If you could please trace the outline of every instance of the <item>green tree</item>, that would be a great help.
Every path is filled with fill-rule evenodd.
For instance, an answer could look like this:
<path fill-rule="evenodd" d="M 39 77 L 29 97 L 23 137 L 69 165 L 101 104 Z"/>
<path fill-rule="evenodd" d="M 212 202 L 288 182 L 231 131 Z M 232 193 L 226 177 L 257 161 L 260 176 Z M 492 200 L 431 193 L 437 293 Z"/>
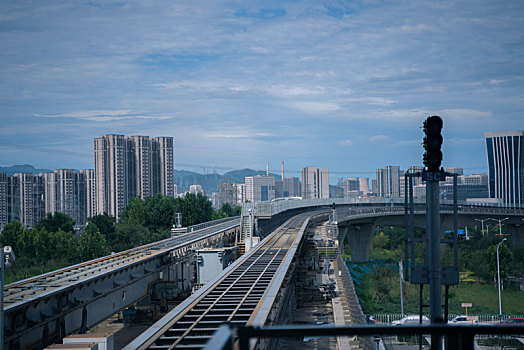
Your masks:
<path fill-rule="evenodd" d="M 172 226 L 174 222 L 174 218 L 176 210 L 175 199 L 171 197 L 158 194 L 152 197 L 146 198 L 145 203 L 147 210 L 146 220 L 145 225 L 150 231 L 155 232 L 164 231 L 169 230 Z"/>
<path fill-rule="evenodd" d="M 148 212 L 148 208 L 146 206 L 143 200 L 139 198 L 131 198 L 128 204 L 122 213 L 121 217 L 121 221 L 127 224 L 132 225 L 138 225 L 145 226 Z"/>
<path fill-rule="evenodd" d="M 78 262 L 76 248 L 75 244 L 78 238 L 72 233 L 59 230 L 51 236 L 51 244 L 53 251 L 52 257 L 55 262 L 62 266 L 66 266 Z"/>
<path fill-rule="evenodd" d="M 24 229 L 20 221 L 16 220 L 12 220 L 5 226 L 1 233 L 0 238 L 0 242 L 1 246 L 11 246 L 17 256 L 19 253 L 18 241 L 24 230 Z"/>
<path fill-rule="evenodd" d="M 118 239 L 116 232 L 116 219 L 112 216 L 111 216 L 106 213 L 100 214 L 89 218 L 87 228 L 89 228 L 89 225 L 94 224 L 99 232 L 104 236 L 109 249 L 113 251 L 119 251 L 113 247 L 119 244 Z"/>
<path fill-rule="evenodd" d="M 81 235 L 80 238 L 81 255 L 82 261 L 86 261 L 94 259 L 108 254 L 105 238 L 97 229 L 93 224 L 90 229 L 86 229 L 86 232 Z"/>
<path fill-rule="evenodd" d="M 233 210 L 232 206 L 228 203 L 224 203 L 226 204 L 223 204 L 220 210 L 227 215 L 226 216 L 226 217 L 230 217 L 234 216 Z"/>
<path fill-rule="evenodd" d="M 499 245 L 499 256 L 500 274 L 500 278 L 503 279 L 507 277 L 511 268 L 513 260 L 513 254 L 510 249 L 505 243 Z M 495 284 L 497 280 L 497 262 L 496 245 L 491 245 L 487 251 L 487 255 L 489 270 Z"/>
<path fill-rule="evenodd" d="M 34 232 L 34 256 L 35 254 L 37 264 L 41 267 L 41 273 L 45 272 L 45 267 L 54 254 L 53 255 L 52 238 L 53 234 L 47 231 L 45 227 L 38 228 L 32 229 Z"/>
<path fill-rule="evenodd" d="M 373 240 L 373 247 L 377 249 L 384 249 L 389 248 L 389 237 L 384 234 L 384 232 L 380 232 L 380 233 L 374 235 Z"/>
<path fill-rule="evenodd" d="M 212 219 L 210 220 L 217 220 L 228 217 L 226 213 L 221 210 L 214 210 L 212 215 Z"/>
<path fill-rule="evenodd" d="M 188 194 L 183 198 L 177 198 L 177 205 L 180 210 L 182 214 L 182 222 L 183 226 L 188 226 L 197 224 L 208 221 L 212 220 L 213 210 L 212 205 L 210 201 L 206 197 L 199 193 L 198 195 L 192 194 Z"/>
<path fill-rule="evenodd" d="M 119 223 L 116 228 L 116 232 L 117 242 L 111 249 L 116 252 L 125 250 L 139 246 L 145 244 L 151 237 L 149 230 L 145 227 L 137 225 L 133 225 L 121 224 Z"/>
<path fill-rule="evenodd" d="M 470 263 L 468 267 L 475 275 L 477 279 L 477 282 L 484 281 L 488 281 L 490 278 L 489 265 L 488 267 L 487 260 L 488 258 L 486 250 L 475 250 L 471 255 L 471 259 Z"/>
<path fill-rule="evenodd" d="M 524 244 L 516 244 L 513 248 L 512 253 L 513 251 L 513 258 L 512 273 L 518 276 L 524 275 Z"/>
<path fill-rule="evenodd" d="M 39 222 L 36 227 L 39 230 L 45 228 L 47 232 L 51 233 L 55 233 L 60 229 L 65 232 L 73 232 L 75 223 L 69 215 L 59 212 L 53 213 L 48 213 L 46 217 L 42 218 Z"/>

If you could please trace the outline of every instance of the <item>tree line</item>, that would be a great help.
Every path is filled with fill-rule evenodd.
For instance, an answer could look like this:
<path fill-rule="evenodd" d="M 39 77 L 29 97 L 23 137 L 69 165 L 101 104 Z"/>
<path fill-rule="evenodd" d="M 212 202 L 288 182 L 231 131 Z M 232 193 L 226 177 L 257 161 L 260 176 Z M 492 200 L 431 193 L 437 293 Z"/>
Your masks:
<path fill-rule="evenodd" d="M 70 216 L 59 212 L 49 213 L 33 228 L 24 228 L 19 221 L 13 220 L 4 227 L 0 236 L 0 245 L 12 247 L 17 258 L 10 268 L 6 270 L 6 283 L 22 279 L 110 254 L 112 252 L 118 252 L 170 237 L 170 230 L 175 222 L 177 213 L 182 213 L 182 226 L 189 226 L 216 219 L 240 215 L 241 208 L 226 204 L 219 210 L 214 210 L 210 201 L 203 195 L 188 194 L 183 198 L 174 198 L 158 194 L 144 199 L 132 198 L 118 219 L 105 213 L 89 218 L 85 231 L 81 234 L 75 234 L 73 221 Z"/>
<path fill-rule="evenodd" d="M 373 238 L 372 248 L 370 256 L 376 262 L 361 268 L 356 267 L 354 272 L 358 280 L 355 284 L 362 307 L 366 313 L 389 312 L 398 312 L 399 298 L 398 277 L 398 260 L 404 260 L 404 229 L 396 227 L 382 227 L 377 229 Z M 466 283 L 473 283 L 479 285 L 491 285 L 493 289 L 497 289 L 497 269 L 496 248 L 503 238 L 495 234 L 498 230 L 489 232 L 485 235 L 481 234 L 480 230 L 470 229 L 471 238 L 467 240 L 463 238 L 459 238 L 458 260 L 461 284 Z M 512 276 L 524 276 L 524 244 L 511 245 L 507 241 L 499 246 L 500 277 L 503 281 Z M 411 313 L 416 313 L 418 309 L 418 299 L 419 289 L 414 285 L 405 282 L 403 293 L 406 312 Z M 446 247 L 442 246 L 441 255 L 441 264 L 449 266 L 453 264 L 453 250 L 450 246 Z M 415 248 L 415 257 L 417 264 L 425 262 L 425 247 L 423 243 L 416 243 Z M 429 293 L 426 287 L 423 298 L 425 302 L 429 302 Z M 457 288 L 453 285 L 449 292 L 453 300 Z M 421 232 L 416 232 L 415 236 L 421 236 Z"/>

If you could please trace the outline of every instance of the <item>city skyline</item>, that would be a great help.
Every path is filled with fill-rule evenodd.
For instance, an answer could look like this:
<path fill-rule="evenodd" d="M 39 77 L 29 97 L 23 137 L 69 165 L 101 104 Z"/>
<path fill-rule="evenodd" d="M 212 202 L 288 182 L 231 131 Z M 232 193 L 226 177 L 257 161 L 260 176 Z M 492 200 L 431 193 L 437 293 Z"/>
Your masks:
<path fill-rule="evenodd" d="M 0 19 L 0 42 L 5 49 L 0 55 L 0 76 L 4 82 L 0 95 L 0 166 L 27 164 L 50 169 L 93 168 L 91 140 L 103 134 L 162 135 L 173 137 L 175 144 L 175 168 L 202 172 L 203 167 L 221 172 L 245 168 L 264 170 L 267 161 L 271 172 L 278 173 L 283 159 L 287 176 L 299 176 L 301 169 L 310 163 L 329 170 L 331 184 L 339 177 L 374 177 L 376 169 L 395 164 L 402 169 L 422 164 L 422 122 L 428 115 L 440 115 L 444 121 L 443 167 L 462 167 L 466 173 L 487 173 L 484 133 L 522 129 L 523 94 L 524 4 L 516 0 L 502 4 L 487 2 L 436 3 L 432 2 L 358 3 L 311 2 L 209 3 L 159 2 L 152 5 L 129 1 L 114 3 L 21 1 L 7 4 Z"/>

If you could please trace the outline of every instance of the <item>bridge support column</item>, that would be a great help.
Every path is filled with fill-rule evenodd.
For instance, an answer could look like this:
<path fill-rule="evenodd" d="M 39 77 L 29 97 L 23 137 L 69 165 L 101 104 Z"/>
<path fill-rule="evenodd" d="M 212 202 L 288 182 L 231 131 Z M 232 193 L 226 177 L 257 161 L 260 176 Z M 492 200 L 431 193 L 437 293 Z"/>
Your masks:
<path fill-rule="evenodd" d="M 509 235 L 511 242 L 512 246 L 520 243 L 524 243 L 524 225 L 519 225 L 509 224 L 505 227 L 507 227 L 507 231 Z"/>
<path fill-rule="evenodd" d="M 346 235 L 349 243 L 351 255 L 351 260 L 354 262 L 361 262 L 369 260 L 369 252 L 375 229 L 375 225 L 369 224 L 365 224 L 361 225 L 351 225 L 347 227 Z"/>

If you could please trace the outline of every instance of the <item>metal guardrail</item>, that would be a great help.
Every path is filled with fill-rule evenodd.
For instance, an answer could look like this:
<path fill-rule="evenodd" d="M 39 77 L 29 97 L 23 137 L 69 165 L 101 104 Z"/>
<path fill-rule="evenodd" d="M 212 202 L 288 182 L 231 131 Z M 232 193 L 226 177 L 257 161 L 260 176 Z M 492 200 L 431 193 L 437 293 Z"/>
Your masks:
<path fill-rule="evenodd" d="M 497 323 L 505 320 L 509 318 L 524 318 L 524 315 L 503 315 L 502 318 L 498 315 L 487 314 L 477 315 L 468 315 L 478 317 L 478 322 Z M 370 316 L 372 316 L 377 323 L 384 324 L 388 324 L 396 320 L 399 320 L 407 315 L 399 314 L 374 314 Z M 461 316 L 464 314 L 448 314 L 449 321 L 456 316 Z M 429 315 L 424 315 L 427 316 L 429 319 Z"/>
<path fill-rule="evenodd" d="M 372 326 L 368 325 L 348 326 L 322 326 L 290 325 L 267 327 L 246 327 L 232 328 L 227 325 L 221 326 L 207 344 L 204 350 L 231 350 L 235 349 L 244 350 L 250 349 L 250 340 L 256 338 L 296 338 L 329 336 L 333 337 L 348 336 L 374 336 L 397 335 L 418 336 L 427 335 L 444 336 L 448 350 L 473 350 L 475 336 L 484 335 L 509 336 L 524 335 L 524 326 L 520 325 L 482 325 L 478 326 L 460 325 L 433 324 L 431 325 L 387 326 Z M 238 339 L 238 347 L 235 347 L 235 339 Z"/>
<path fill-rule="evenodd" d="M 248 203 L 244 203 L 242 209 L 243 215 L 248 215 L 250 208 L 256 216 L 271 216 L 288 210 L 306 208 L 308 207 L 313 208 L 332 206 L 334 204 L 338 206 L 345 205 L 379 206 L 388 207 L 404 207 L 404 198 L 360 197 L 349 197 L 347 198 L 309 199 L 279 199 L 271 201 Z M 520 214 L 524 212 L 524 207 L 517 208 L 494 204 L 485 205 L 473 204 L 465 202 L 458 202 L 460 212 L 470 212 L 475 213 L 480 210 L 484 213 L 489 213 Z M 441 207 L 453 206 L 453 201 L 449 200 L 440 200 Z M 421 199 L 414 199 L 414 205 L 425 205 L 425 200 Z"/>
<path fill-rule="evenodd" d="M 191 232 L 195 231 L 212 226 L 222 223 L 235 220 L 235 219 L 240 220 L 240 216 L 237 216 L 233 217 L 229 217 L 215 220 L 189 226 L 187 228 L 187 232 Z"/>

